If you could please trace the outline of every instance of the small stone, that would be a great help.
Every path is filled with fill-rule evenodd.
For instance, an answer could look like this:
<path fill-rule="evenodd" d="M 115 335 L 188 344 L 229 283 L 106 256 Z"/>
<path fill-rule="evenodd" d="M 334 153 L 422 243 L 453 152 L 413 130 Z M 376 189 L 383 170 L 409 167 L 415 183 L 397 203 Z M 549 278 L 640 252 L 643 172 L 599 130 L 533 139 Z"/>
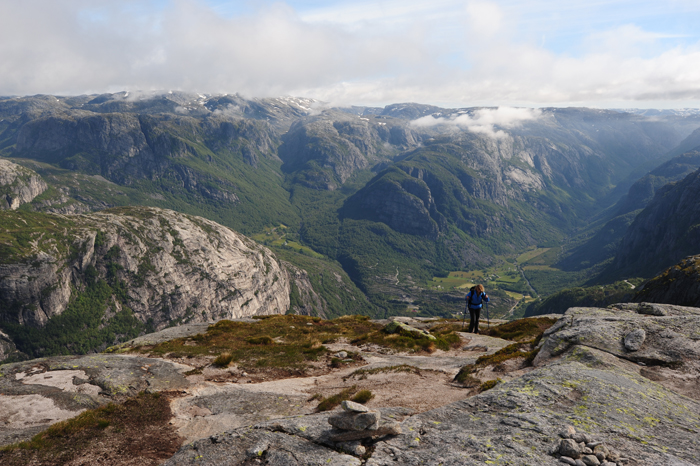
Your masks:
<path fill-rule="evenodd" d="M 582 451 L 583 454 L 588 455 L 593 454 L 593 450 L 587 447 L 584 447 Z"/>
<path fill-rule="evenodd" d="M 344 411 L 355 412 L 361 413 L 371 411 L 367 407 L 359 403 L 354 402 L 349 400 L 345 400 L 341 402 L 341 406 Z"/>
<path fill-rule="evenodd" d="M 346 351 L 341 351 L 336 354 L 336 355 L 338 358 L 343 359 L 347 358 L 348 355 Z"/>
<path fill-rule="evenodd" d="M 560 437 L 564 439 L 569 439 L 573 437 L 576 433 L 576 431 L 574 427 L 569 425 L 570 426 L 566 426 L 564 430 L 562 430 L 559 434 Z"/>
<path fill-rule="evenodd" d="M 613 462 L 610 462 L 606 461 L 601 463 L 601 466 L 617 466 L 617 464 Z"/>
<path fill-rule="evenodd" d="M 581 458 L 581 461 L 587 466 L 600 466 L 600 462 L 596 456 L 592 455 L 586 455 Z"/>
<path fill-rule="evenodd" d="M 569 457 L 575 459 L 579 458 L 581 455 L 581 449 L 579 445 L 572 439 L 564 439 L 560 441 L 559 450 L 559 454 L 563 456 Z"/>
<path fill-rule="evenodd" d="M 585 445 L 589 448 L 594 449 L 598 446 L 602 444 L 602 442 L 594 441 L 588 443 Z"/>
<path fill-rule="evenodd" d="M 600 452 L 596 452 L 595 455 L 601 463 L 605 461 L 606 457 L 604 453 Z"/>
<path fill-rule="evenodd" d="M 343 450 L 353 455 L 358 456 L 363 456 L 366 452 L 366 448 L 358 441 L 353 441 L 349 442 L 342 442 L 337 445 Z"/>
<path fill-rule="evenodd" d="M 310 326 L 314 325 L 313 324 L 312 322 L 309 322 L 305 325 Z"/>
<path fill-rule="evenodd" d="M 242 372 L 241 376 L 243 377 L 247 377 L 249 375 L 245 372 Z"/>
<path fill-rule="evenodd" d="M 618 462 L 620 459 L 620 455 L 617 451 L 612 449 L 608 449 L 608 453 L 606 456 L 607 460 L 611 462 Z"/>
<path fill-rule="evenodd" d="M 559 459 L 560 462 L 563 463 L 573 466 L 577 465 L 576 464 L 576 461 L 573 459 L 569 457 L 565 456 L 561 456 Z"/>
<path fill-rule="evenodd" d="M 598 457 L 601 462 L 607 458 L 610 453 L 608 449 L 605 445 L 600 444 L 595 446 L 593 450 L 594 454 Z M 602 455 L 602 459 L 601 457 L 600 455 Z"/>
<path fill-rule="evenodd" d="M 645 340 L 646 336 L 646 332 L 642 329 L 636 329 L 625 336 L 624 341 L 624 345 L 627 350 L 631 352 L 638 351 L 642 346 Z"/>
<path fill-rule="evenodd" d="M 463 351 L 480 352 L 486 352 L 488 351 L 488 347 L 483 345 L 473 345 L 471 346 L 466 346 L 462 348 Z"/>
<path fill-rule="evenodd" d="M 590 438 L 586 434 L 581 432 L 577 432 L 576 434 L 571 437 L 577 443 L 584 443 L 583 447 L 585 447 L 585 444 L 590 442 Z"/>
<path fill-rule="evenodd" d="M 586 465 L 582 460 L 578 459 L 576 460 L 575 461 L 575 465 L 578 466 L 586 466 Z"/>
<path fill-rule="evenodd" d="M 386 423 L 375 429 L 371 429 L 356 431 L 349 431 L 336 435 L 332 436 L 330 440 L 333 442 L 343 442 L 356 440 L 373 437 L 388 435 L 398 435 L 402 433 L 401 425 L 397 422 L 394 421 Z"/>
<path fill-rule="evenodd" d="M 371 411 L 362 413 L 352 412 L 343 412 L 330 416 L 328 419 L 329 424 L 337 428 L 342 430 L 359 431 L 378 427 L 378 422 L 381 416 L 381 413 L 377 411 Z"/>

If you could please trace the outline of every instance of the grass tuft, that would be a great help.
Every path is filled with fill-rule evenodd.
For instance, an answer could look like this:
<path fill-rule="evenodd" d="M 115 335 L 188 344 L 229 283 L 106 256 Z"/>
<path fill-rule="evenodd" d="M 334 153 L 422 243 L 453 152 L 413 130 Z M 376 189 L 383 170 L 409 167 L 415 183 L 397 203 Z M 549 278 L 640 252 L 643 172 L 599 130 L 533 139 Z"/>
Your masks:
<path fill-rule="evenodd" d="M 249 343 L 253 345 L 272 345 L 274 344 L 274 340 L 270 337 L 265 335 L 257 337 L 251 338 L 245 340 Z"/>
<path fill-rule="evenodd" d="M 229 352 L 224 352 L 226 353 L 222 353 L 216 357 L 212 364 L 215 366 L 223 368 L 228 367 L 229 365 L 233 360 L 233 355 Z"/>
<path fill-rule="evenodd" d="M 367 378 L 368 375 L 372 375 L 380 373 L 389 372 L 403 372 L 414 373 L 418 375 L 421 375 L 420 369 L 416 367 L 405 364 L 400 365 L 382 367 L 378 367 L 370 369 L 360 369 L 356 370 L 347 376 L 342 379 L 345 380 L 354 377 L 358 377 L 362 380 Z"/>
<path fill-rule="evenodd" d="M 491 389 L 495 387 L 497 384 L 502 382 L 501 378 L 493 380 L 489 380 L 479 385 L 479 391 L 480 393 Z"/>
<path fill-rule="evenodd" d="M 361 390 L 353 396 L 350 400 L 351 401 L 363 404 L 367 403 L 369 401 L 374 398 L 374 394 L 369 390 Z"/>
<path fill-rule="evenodd" d="M 318 412 L 327 411 L 339 406 L 342 401 L 347 400 L 357 392 L 356 384 L 350 387 L 343 390 L 339 393 L 331 396 L 327 398 L 322 399 L 316 409 Z"/>
<path fill-rule="evenodd" d="M 537 317 L 535 318 L 525 318 L 512 321 L 492 328 L 485 333 L 488 335 L 494 337 L 512 341 L 525 341 L 534 339 L 543 334 L 543 332 L 556 323 L 557 319 L 546 317 Z"/>

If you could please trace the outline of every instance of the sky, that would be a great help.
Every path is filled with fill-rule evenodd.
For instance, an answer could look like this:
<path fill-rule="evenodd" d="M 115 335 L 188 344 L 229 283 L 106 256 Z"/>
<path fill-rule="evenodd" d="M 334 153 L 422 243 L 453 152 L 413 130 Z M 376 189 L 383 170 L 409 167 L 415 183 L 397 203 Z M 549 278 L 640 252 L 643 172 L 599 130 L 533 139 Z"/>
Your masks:
<path fill-rule="evenodd" d="M 606 108 L 700 108 L 700 0 L 428 0 L 316 0 L 276 2 L 261 0 L 0 0 L 0 95 L 73 95 L 124 91 L 178 90 L 205 93 L 238 93 L 246 97 L 301 96 L 317 99 L 335 105 L 363 105 L 380 106 L 400 102 L 416 102 L 447 107 L 496 106 L 524 107 L 579 106 Z"/>

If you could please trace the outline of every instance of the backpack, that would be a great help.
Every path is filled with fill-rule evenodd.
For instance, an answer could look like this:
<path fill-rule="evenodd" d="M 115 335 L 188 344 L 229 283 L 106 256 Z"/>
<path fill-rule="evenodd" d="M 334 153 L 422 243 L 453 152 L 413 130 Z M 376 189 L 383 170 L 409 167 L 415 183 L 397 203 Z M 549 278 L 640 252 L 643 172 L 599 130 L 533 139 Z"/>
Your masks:
<path fill-rule="evenodd" d="M 468 301 L 468 306 L 471 307 L 475 308 L 480 305 L 483 301 L 483 297 L 480 295 L 476 293 L 476 286 L 474 286 L 470 288 L 470 295 Z M 480 298 L 478 303 L 474 302 L 474 300 L 477 296 Z"/>

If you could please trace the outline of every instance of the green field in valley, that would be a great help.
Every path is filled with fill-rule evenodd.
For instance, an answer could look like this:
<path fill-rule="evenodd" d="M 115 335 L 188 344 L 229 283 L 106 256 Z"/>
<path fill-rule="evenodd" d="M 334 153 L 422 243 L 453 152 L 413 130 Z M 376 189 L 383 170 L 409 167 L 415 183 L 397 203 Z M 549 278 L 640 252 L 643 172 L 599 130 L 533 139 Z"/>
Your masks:
<path fill-rule="evenodd" d="M 250 236 L 259 243 L 267 245 L 290 250 L 319 259 L 324 258 L 325 257 L 309 247 L 302 244 L 289 237 L 287 230 L 287 226 L 283 225 L 279 225 L 278 227 L 266 227 L 263 232 Z"/>

